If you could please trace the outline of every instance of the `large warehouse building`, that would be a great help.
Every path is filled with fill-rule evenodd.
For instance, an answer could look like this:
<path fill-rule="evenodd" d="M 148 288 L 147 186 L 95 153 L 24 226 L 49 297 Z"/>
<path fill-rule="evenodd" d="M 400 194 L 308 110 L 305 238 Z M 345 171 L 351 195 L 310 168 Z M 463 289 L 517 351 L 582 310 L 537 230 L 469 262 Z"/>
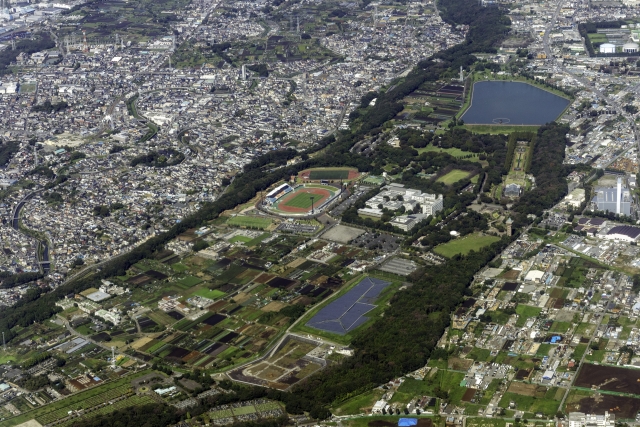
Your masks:
<path fill-rule="evenodd" d="M 631 215 L 631 195 L 628 189 L 622 187 L 622 179 L 618 177 L 617 187 L 602 187 L 596 189 L 596 194 L 593 200 L 597 210 L 606 212 L 610 212 L 622 215 Z"/>
<path fill-rule="evenodd" d="M 605 239 L 632 242 L 637 241 L 640 236 L 640 228 L 635 227 L 631 226 L 623 225 L 621 226 L 616 226 L 610 229 L 604 237 Z"/>

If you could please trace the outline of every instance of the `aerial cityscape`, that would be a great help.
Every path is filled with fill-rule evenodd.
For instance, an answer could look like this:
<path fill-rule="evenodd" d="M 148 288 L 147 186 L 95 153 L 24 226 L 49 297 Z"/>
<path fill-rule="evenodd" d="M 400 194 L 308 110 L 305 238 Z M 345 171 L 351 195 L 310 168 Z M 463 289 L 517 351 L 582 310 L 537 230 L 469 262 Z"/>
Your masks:
<path fill-rule="evenodd" d="M 624 427 L 640 425 L 640 101 L 640 2 L 633 0 L 388 0 L 384 1 L 288 0 L 60 0 L 55 2 L 0 0 L 0 427 L 194 427 L 198 426 L 279 427 L 288 425 L 354 427 Z"/>

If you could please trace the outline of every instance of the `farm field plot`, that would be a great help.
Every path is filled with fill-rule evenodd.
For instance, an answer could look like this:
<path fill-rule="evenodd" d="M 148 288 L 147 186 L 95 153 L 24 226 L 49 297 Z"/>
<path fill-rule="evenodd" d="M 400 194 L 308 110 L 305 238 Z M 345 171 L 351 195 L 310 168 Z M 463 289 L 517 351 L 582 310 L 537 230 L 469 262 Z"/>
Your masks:
<path fill-rule="evenodd" d="M 3 427 L 13 427 L 32 419 L 35 419 L 43 425 L 68 416 L 68 411 L 73 410 L 83 410 L 88 409 L 118 398 L 125 395 L 131 391 L 131 381 L 154 371 L 144 370 L 115 381 L 100 385 L 70 396 L 64 399 L 38 408 L 28 413 L 3 421 Z"/>
<path fill-rule="evenodd" d="M 333 301 L 316 313 L 316 315 L 308 321 L 306 325 L 317 329 L 342 335 L 346 334 L 361 325 L 369 319 L 364 315 L 376 307 L 375 302 L 380 294 L 391 283 L 378 279 L 369 277 L 364 279 L 345 294 Z"/>
<path fill-rule="evenodd" d="M 468 253 L 472 250 L 476 251 L 495 242 L 499 241 L 499 238 L 495 236 L 488 236 L 477 234 L 469 235 L 462 238 L 452 240 L 444 244 L 437 246 L 433 251 L 445 257 L 452 257 L 457 254 L 462 254 L 464 255 Z"/>
<path fill-rule="evenodd" d="M 254 217 L 246 216 L 236 216 L 230 218 L 227 222 L 228 225 L 243 227 L 264 229 L 268 228 L 273 222 L 271 219 L 265 218 Z"/>
<path fill-rule="evenodd" d="M 321 366 L 304 359 L 304 356 L 314 349 L 315 345 L 294 339 L 289 339 L 274 355 L 267 359 L 264 359 L 229 373 L 230 378 L 261 385 L 268 385 L 271 387 L 284 390 L 317 370 L 321 369 Z"/>
<path fill-rule="evenodd" d="M 102 407 L 94 411 L 89 412 L 78 418 L 71 419 L 59 425 L 65 427 L 71 426 L 82 420 L 90 419 L 97 416 L 109 414 L 115 411 L 137 406 L 155 403 L 155 401 L 149 396 L 141 396 L 135 395 L 130 397 Z"/>
<path fill-rule="evenodd" d="M 181 284 L 185 286 L 190 287 L 194 286 L 202 282 L 202 281 L 203 280 L 193 276 L 187 276 L 177 281 Z"/>

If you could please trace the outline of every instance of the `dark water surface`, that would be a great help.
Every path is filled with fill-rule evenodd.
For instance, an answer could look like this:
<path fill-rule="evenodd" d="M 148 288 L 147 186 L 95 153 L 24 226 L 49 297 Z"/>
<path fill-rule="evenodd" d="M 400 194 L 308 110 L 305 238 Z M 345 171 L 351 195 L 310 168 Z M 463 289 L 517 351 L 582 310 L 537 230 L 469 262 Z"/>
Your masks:
<path fill-rule="evenodd" d="M 502 81 L 483 81 L 474 83 L 471 106 L 463 115 L 462 120 L 467 124 L 500 124 L 523 125 L 541 125 L 556 120 L 571 101 L 526 83 Z"/>

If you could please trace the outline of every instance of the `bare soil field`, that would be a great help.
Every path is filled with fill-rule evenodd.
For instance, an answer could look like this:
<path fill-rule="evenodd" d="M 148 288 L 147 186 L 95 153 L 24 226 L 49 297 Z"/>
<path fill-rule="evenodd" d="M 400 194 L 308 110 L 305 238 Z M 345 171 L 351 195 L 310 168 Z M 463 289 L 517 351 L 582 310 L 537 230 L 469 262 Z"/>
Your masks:
<path fill-rule="evenodd" d="M 640 410 L 640 399 L 598 393 L 590 397 L 586 397 L 580 400 L 576 403 L 566 404 L 566 412 L 572 412 L 577 411 L 587 413 L 601 414 L 605 411 L 615 415 L 617 419 L 634 419 L 636 415 Z"/>
<path fill-rule="evenodd" d="M 584 364 L 581 368 L 576 381 L 575 386 L 579 387 L 590 388 L 594 386 L 603 390 L 617 392 L 630 393 L 640 395 L 640 370 L 628 369 L 611 366 Z"/>

